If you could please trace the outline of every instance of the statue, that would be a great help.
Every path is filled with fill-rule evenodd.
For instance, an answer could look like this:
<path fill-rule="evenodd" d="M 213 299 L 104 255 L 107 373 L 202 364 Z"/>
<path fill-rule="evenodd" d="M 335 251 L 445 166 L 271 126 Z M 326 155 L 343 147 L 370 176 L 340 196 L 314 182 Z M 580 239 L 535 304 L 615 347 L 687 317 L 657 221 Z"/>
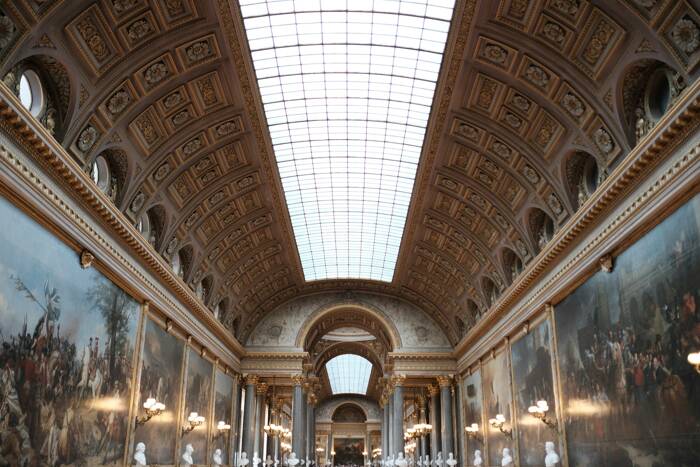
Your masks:
<path fill-rule="evenodd" d="M 421 456 L 420 455 L 416 461 L 416 466 L 421 467 L 422 467 L 423 457 Z"/>
<path fill-rule="evenodd" d="M 636 115 L 635 128 L 636 141 L 639 142 L 646 134 L 648 129 L 648 125 L 646 120 L 644 117 L 644 112 L 642 108 L 637 108 L 635 112 Z"/>
<path fill-rule="evenodd" d="M 304 465 L 308 466 L 306 467 L 311 467 L 312 463 L 312 462 L 307 456 L 305 459 Z"/>
<path fill-rule="evenodd" d="M 55 135 L 56 121 L 56 110 L 52 108 L 50 108 L 47 112 L 45 118 L 46 123 L 45 125 L 48 131 L 51 135 Z"/>
<path fill-rule="evenodd" d="M 394 465 L 394 459 L 393 455 L 389 455 L 391 456 L 388 456 L 386 461 L 385 464 L 385 465 L 389 467 L 393 467 Z"/>
<path fill-rule="evenodd" d="M 194 451 L 193 445 L 188 443 L 185 447 L 185 451 L 182 455 L 182 464 L 185 466 L 189 466 L 193 464 L 194 464 L 193 458 L 192 455 Z"/>
<path fill-rule="evenodd" d="M 426 455 L 424 459 L 423 464 L 425 467 L 429 467 L 431 465 L 430 456 L 428 455 Z"/>
<path fill-rule="evenodd" d="M 261 462 L 261 460 L 259 457 L 257 452 L 255 452 L 252 459 L 253 467 L 258 467 Z"/>
<path fill-rule="evenodd" d="M 545 467 L 555 467 L 559 464 L 560 460 L 559 455 L 555 451 L 555 444 L 551 441 L 546 441 L 545 444 Z"/>
<path fill-rule="evenodd" d="M 479 450 L 475 450 L 474 455 L 474 463 L 473 461 L 474 466 L 475 466 L 479 467 L 483 465 L 483 460 L 481 456 L 481 451 Z"/>
<path fill-rule="evenodd" d="M 264 463 L 267 467 L 269 467 L 275 463 L 271 457 L 272 456 L 268 454 Z"/>
<path fill-rule="evenodd" d="M 451 451 L 448 455 L 448 459 L 444 462 L 450 467 L 454 467 L 457 463 L 457 461 L 454 457 L 453 453 Z"/>
<path fill-rule="evenodd" d="M 295 452 L 291 452 L 287 460 L 287 463 L 289 467 L 296 467 L 300 462 L 300 461 L 297 457 Z"/>
<path fill-rule="evenodd" d="M 143 466 L 147 465 L 147 462 L 145 452 L 146 447 L 144 442 L 139 442 L 136 446 L 134 456 L 135 465 Z"/>
<path fill-rule="evenodd" d="M 397 458 L 393 464 L 397 467 L 406 467 L 408 463 L 404 457 L 404 453 L 399 452 Z"/>
<path fill-rule="evenodd" d="M 214 452 L 212 456 L 212 464 L 215 466 L 220 466 L 223 464 L 222 453 L 221 449 L 217 448 Z"/>
<path fill-rule="evenodd" d="M 437 467 L 442 467 L 443 461 L 441 452 L 438 452 L 437 457 L 434 462 Z"/>
<path fill-rule="evenodd" d="M 247 457 L 247 453 L 244 451 L 242 451 L 240 455 L 239 464 L 239 466 L 244 467 L 248 465 L 249 464 L 249 460 Z"/>
<path fill-rule="evenodd" d="M 513 459 L 511 455 L 510 450 L 509 448 L 504 448 L 502 452 L 502 456 L 501 465 L 503 467 L 511 467 L 515 464 L 513 464 Z"/>

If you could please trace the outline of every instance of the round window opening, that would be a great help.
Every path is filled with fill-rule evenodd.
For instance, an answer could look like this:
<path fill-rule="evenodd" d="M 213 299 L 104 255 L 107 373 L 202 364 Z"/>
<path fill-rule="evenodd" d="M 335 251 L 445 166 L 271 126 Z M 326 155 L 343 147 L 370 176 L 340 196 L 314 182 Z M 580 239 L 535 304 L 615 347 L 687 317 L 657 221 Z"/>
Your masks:
<path fill-rule="evenodd" d="M 671 85 L 668 72 L 664 69 L 659 69 L 652 73 L 646 88 L 645 98 L 647 110 L 650 117 L 655 120 L 659 120 L 664 114 L 668 108 L 671 98 Z"/>
<path fill-rule="evenodd" d="M 21 104 L 34 116 L 37 117 L 41 114 L 44 108 L 45 100 L 43 87 L 40 79 L 36 72 L 32 70 L 26 70 L 20 75 L 19 90 L 19 96 Z"/>
<path fill-rule="evenodd" d="M 105 193 L 109 193 L 110 189 L 110 181 L 111 177 L 110 174 L 109 165 L 105 157 L 100 155 L 95 160 L 92 165 L 91 172 L 91 177 L 97 186 Z"/>

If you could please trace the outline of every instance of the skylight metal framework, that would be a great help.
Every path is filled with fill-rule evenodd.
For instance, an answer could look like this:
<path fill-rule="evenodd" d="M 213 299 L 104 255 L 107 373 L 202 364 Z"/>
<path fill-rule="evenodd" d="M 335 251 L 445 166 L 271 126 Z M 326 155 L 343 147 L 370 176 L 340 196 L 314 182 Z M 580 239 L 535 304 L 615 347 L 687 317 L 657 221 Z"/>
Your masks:
<path fill-rule="evenodd" d="M 360 356 L 352 354 L 345 354 L 333 358 L 326 363 L 326 369 L 333 394 L 359 394 L 366 395 L 372 368 L 372 364 L 366 359 Z"/>
<path fill-rule="evenodd" d="M 338 278 L 359 278 L 386 281 L 392 280 L 428 119 L 455 0 L 240 0 L 241 10 L 281 179 L 306 280 Z"/>

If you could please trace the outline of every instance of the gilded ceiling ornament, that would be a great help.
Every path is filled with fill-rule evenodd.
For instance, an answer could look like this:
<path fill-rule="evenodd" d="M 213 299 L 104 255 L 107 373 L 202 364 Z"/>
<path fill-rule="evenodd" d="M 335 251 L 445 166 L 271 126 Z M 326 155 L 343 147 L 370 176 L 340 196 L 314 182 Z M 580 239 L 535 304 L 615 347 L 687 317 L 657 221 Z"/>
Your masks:
<path fill-rule="evenodd" d="M 521 18 L 526 14 L 527 8 L 529 4 L 529 0 L 512 0 L 511 5 L 510 3 L 509 13 L 516 17 Z"/>
<path fill-rule="evenodd" d="M 457 133 L 467 139 L 476 142 L 478 141 L 478 131 L 472 126 L 465 123 L 460 123 L 457 129 Z"/>
<path fill-rule="evenodd" d="M 130 208 L 130 210 L 134 213 L 138 213 L 136 212 L 140 211 L 144 204 L 145 200 L 145 195 L 143 192 L 139 192 L 134 198 L 131 203 Z"/>
<path fill-rule="evenodd" d="M 579 6 L 579 0 L 554 0 L 552 3 L 552 7 L 567 15 L 574 16 L 578 12 Z"/>
<path fill-rule="evenodd" d="M 557 125 L 555 121 L 548 117 L 543 120 L 542 125 L 539 130 L 536 136 L 535 140 L 540 146 L 545 147 L 549 144 L 552 139 L 553 138 L 557 128 Z"/>
<path fill-rule="evenodd" d="M 607 21 L 601 20 L 593 34 L 589 43 L 584 51 L 583 56 L 592 66 L 597 63 L 609 42 L 614 32 L 614 28 Z"/>
<path fill-rule="evenodd" d="M 593 139 L 597 147 L 605 154 L 609 154 L 613 151 L 614 147 L 614 142 L 611 136 L 608 131 L 601 127 L 596 130 L 593 134 Z"/>
<path fill-rule="evenodd" d="M 508 125 L 517 130 L 518 129 L 522 126 L 522 120 L 514 114 L 509 112 L 507 112 L 504 117 L 504 120 Z"/>
<path fill-rule="evenodd" d="M 85 43 L 98 61 L 102 61 L 106 59 L 109 53 L 108 47 L 105 41 L 99 34 L 96 27 L 86 19 L 77 24 L 77 29 Z"/>
<path fill-rule="evenodd" d="M 543 36 L 552 42 L 558 44 L 563 44 L 565 37 L 565 32 L 563 28 L 557 24 L 552 22 L 547 22 L 544 26 L 542 30 Z"/>
<path fill-rule="evenodd" d="M 525 71 L 524 76 L 532 83 L 539 87 L 545 88 L 548 84 L 550 78 L 547 72 L 546 72 L 540 67 L 534 64 L 530 64 Z"/>
<path fill-rule="evenodd" d="M 163 102 L 164 106 L 168 109 L 172 109 L 178 105 L 183 101 L 183 97 L 181 91 L 175 91 L 166 97 Z"/>
<path fill-rule="evenodd" d="M 242 189 L 246 188 L 250 186 L 254 183 L 254 177 L 250 176 L 247 176 L 237 182 L 238 187 Z"/>
<path fill-rule="evenodd" d="M 145 140 L 149 145 L 153 144 L 158 138 L 158 134 L 153 124 L 150 119 L 147 115 L 144 115 L 135 121 L 135 123 Z"/>
<path fill-rule="evenodd" d="M 9 45 L 14 35 L 15 31 L 15 25 L 9 17 L 5 16 L 0 16 L 0 48 L 3 48 Z"/>
<path fill-rule="evenodd" d="M 489 175 L 482 171 L 478 171 L 477 176 L 479 180 L 483 183 L 487 185 L 491 185 L 493 182 L 493 180 Z"/>
<path fill-rule="evenodd" d="M 182 14 L 185 12 L 185 8 L 184 4 L 182 0 L 165 0 L 165 4 L 167 9 L 170 16 L 177 16 Z"/>
<path fill-rule="evenodd" d="M 169 75 L 169 71 L 164 61 L 158 61 L 147 68 L 144 73 L 144 77 L 147 83 L 151 85 L 155 85 L 163 80 Z"/>
<path fill-rule="evenodd" d="M 673 42 L 680 50 L 687 54 L 691 54 L 697 50 L 700 46 L 700 30 L 697 24 L 688 17 L 686 15 L 676 23 L 670 32 L 670 35 Z"/>
<path fill-rule="evenodd" d="M 193 44 L 186 49 L 186 54 L 190 62 L 194 62 L 203 60 L 208 57 L 212 55 L 212 51 L 211 46 L 208 41 L 200 41 Z"/>
<path fill-rule="evenodd" d="M 495 213 L 495 218 L 498 224 L 505 230 L 507 230 L 509 226 L 508 222 L 502 214 L 498 212 Z"/>
<path fill-rule="evenodd" d="M 633 0 L 634 3 L 642 7 L 647 9 L 651 9 L 656 3 L 656 0 Z"/>
<path fill-rule="evenodd" d="M 472 202 L 478 206 L 483 209 L 487 209 L 487 205 L 486 200 L 479 195 L 475 193 L 472 193 L 469 197 L 469 198 Z"/>
<path fill-rule="evenodd" d="M 117 13 L 122 13 L 127 11 L 131 9 L 139 3 L 139 0 L 112 0 L 112 2 L 114 9 Z"/>
<path fill-rule="evenodd" d="M 216 103 L 218 100 L 214 86 L 211 78 L 207 77 L 197 83 L 197 85 L 205 105 L 210 106 Z"/>
<path fill-rule="evenodd" d="M 458 186 L 457 183 L 452 180 L 447 178 L 443 178 L 441 181 L 441 185 L 451 190 L 456 190 Z"/>
<path fill-rule="evenodd" d="M 507 50 L 500 46 L 495 44 L 488 44 L 483 48 L 482 56 L 488 60 L 494 63 L 500 64 L 504 64 L 506 60 L 508 55 Z"/>
<path fill-rule="evenodd" d="M 547 203 L 554 213 L 557 215 L 561 214 L 563 212 L 563 208 L 559 199 L 554 193 L 550 193 L 547 199 Z"/>
<path fill-rule="evenodd" d="M 200 217 L 199 211 L 195 211 L 186 219 L 185 224 L 188 228 L 192 226 Z"/>
<path fill-rule="evenodd" d="M 165 162 L 157 169 L 154 175 L 155 180 L 157 181 L 161 181 L 169 175 L 171 171 L 171 167 L 169 162 Z"/>
<path fill-rule="evenodd" d="M 184 109 L 176 114 L 175 115 L 172 120 L 175 125 L 179 126 L 185 123 L 191 118 L 191 114 L 190 114 L 188 109 Z"/>
<path fill-rule="evenodd" d="M 195 168 L 197 171 L 201 171 L 211 166 L 213 162 L 211 157 L 205 157 L 199 161 L 195 164 Z"/>
<path fill-rule="evenodd" d="M 210 170 L 200 177 L 202 183 L 206 184 L 211 181 L 217 177 L 217 174 L 215 170 Z"/>
<path fill-rule="evenodd" d="M 526 112 L 530 109 L 531 105 L 529 100 L 525 97 L 519 94 L 517 94 L 512 97 L 511 103 L 518 109 L 524 112 Z"/>
<path fill-rule="evenodd" d="M 131 97 L 129 93 L 124 89 L 120 89 L 112 95 L 109 99 L 107 103 L 107 108 L 111 114 L 116 115 L 120 114 L 131 102 Z"/>
<path fill-rule="evenodd" d="M 78 138 L 77 147 L 84 153 L 89 151 L 93 147 L 97 140 L 99 134 L 96 128 L 90 125 L 88 125 L 80 134 Z"/>
<path fill-rule="evenodd" d="M 186 155 L 190 155 L 194 153 L 199 149 L 202 147 L 202 142 L 201 138 L 198 137 L 186 143 L 183 147 L 183 153 Z"/>
<path fill-rule="evenodd" d="M 224 191 L 219 191 L 213 195 L 209 198 L 209 203 L 213 205 L 217 204 L 224 199 L 225 195 Z"/>
<path fill-rule="evenodd" d="M 578 118 L 582 116 L 585 110 L 585 108 L 581 100 L 576 96 L 572 93 L 568 92 L 562 96 L 560 103 L 565 110 L 570 114 L 576 118 Z"/>
<path fill-rule="evenodd" d="M 215 130 L 217 135 L 222 137 L 230 134 L 240 130 L 239 129 L 237 123 L 234 121 L 227 121 L 217 126 Z"/>
<path fill-rule="evenodd" d="M 540 180 L 540 176 L 539 175 L 535 169 L 529 165 L 525 165 L 522 169 L 522 173 L 530 183 L 534 185 L 538 184 Z"/>
<path fill-rule="evenodd" d="M 135 42 L 145 37 L 150 34 L 154 31 L 152 26 L 150 22 L 145 19 L 139 19 L 130 24 L 127 28 L 127 34 L 130 39 Z"/>
<path fill-rule="evenodd" d="M 500 157 L 505 160 L 509 160 L 511 158 L 512 152 L 510 148 L 505 144 L 501 142 L 496 140 L 491 144 L 491 150 Z"/>

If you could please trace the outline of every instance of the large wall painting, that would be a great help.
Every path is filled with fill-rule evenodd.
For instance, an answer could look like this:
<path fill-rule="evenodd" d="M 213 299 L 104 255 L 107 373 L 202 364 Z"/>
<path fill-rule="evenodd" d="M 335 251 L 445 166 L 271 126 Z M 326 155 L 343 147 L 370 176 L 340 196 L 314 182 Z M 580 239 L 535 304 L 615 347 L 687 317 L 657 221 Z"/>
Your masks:
<path fill-rule="evenodd" d="M 696 196 L 618 257 L 612 273 L 598 272 L 556 307 L 555 316 L 564 412 L 570 465 L 606 467 L 633 466 L 664 466 L 685 467 L 696 466 L 700 457 L 700 377 L 687 362 L 687 353 L 700 349 L 700 314 L 697 309 L 700 289 L 700 196 Z"/>
<path fill-rule="evenodd" d="M 141 443 L 145 446 L 145 456 L 149 464 L 173 464 L 175 459 L 175 444 L 176 438 L 179 434 L 180 426 L 177 420 L 184 348 L 184 342 L 174 336 L 169 334 L 153 321 L 148 319 L 145 328 L 145 334 L 140 383 L 140 393 L 136 403 L 139 410 L 139 416 L 143 415 L 143 403 L 149 398 L 154 398 L 165 405 L 165 412 L 144 424 L 137 427 L 135 431 L 134 442 L 134 447 Z"/>
<path fill-rule="evenodd" d="M 545 320 L 531 330 L 511 345 L 511 358 L 513 370 L 513 384 L 515 397 L 514 406 L 517 415 L 519 458 L 521 467 L 539 467 L 544 465 L 545 453 L 545 442 L 550 441 L 556 445 L 558 454 L 562 452 L 559 437 L 556 430 L 547 426 L 541 421 L 529 414 L 528 409 L 539 401 L 546 401 L 549 407 L 546 418 L 556 424 L 557 414 L 552 366 L 551 328 L 549 320 Z"/>
<path fill-rule="evenodd" d="M 123 462 L 129 416 L 129 407 L 139 311 L 139 305 L 94 268 L 81 269 L 77 254 L 5 200 L 0 198 L 0 391 L 0 465 L 115 465 Z"/>
<path fill-rule="evenodd" d="M 188 426 L 188 418 L 193 412 L 205 417 L 206 423 L 197 426 L 182 437 L 181 446 L 181 456 L 187 452 L 191 455 L 195 464 L 207 464 L 207 438 L 208 428 L 211 418 L 210 409 L 212 386 L 212 380 L 213 364 L 208 360 L 200 356 L 194 349 L 190 348 L 188 358 L 184 408 L 181 422 L 183 427 Z"/>
<path fill-rule="evenodd" d="M 334 461 L 334 465 L 339 466 L 360 466 L 364 465 L 364 457 L 363 455 L 365 443 L 363 438 L 349 438 L 333 437 L 333 449 L 335 452 Z"/>
<path fill-rule="evenodd" d="M 480 371 L 477 371 L 464 378 L 464 411 L 465 415 L 464 422 L 465 426 L 477 425 L 478 431 L 472 437 L 468 437 L 466 443 L 466 457 L 465 462 L 467 466 L 473 466 L 475 459 L 475 451 L 480 451 L 481 455 L 485 458 L 484 441 L 483 437 L 484 431 L 484 422 L 482 419 L 482 400 L 481 377 Z"/>
<path fill-rule="evenodd" d="M 501 465 L 504 449 L 508 449 L 511 456 L 515 459 L 515 442 L 504 434 L 500 430 L 489 425 L 487 421 L 501 414 L 507 419 L 503 428 L 508 431 L 513 429 L 511 382 L 508 358 L 508 353 L 504 351 L 496 354 L 494 358 L 490 359 L 482 365 L 481 373 L 484 398 L 484 406 L 485 420 L 482 432 L 487 432 L 488 459 L 484 458 L 489 466 Z"/>
<path fill-rule="evenodd" d="M 235 426 L 235 422 L 232 418 L 233 414 L 233 391 L 234 389 L 233 378 L 229 376 L 219 369 L 217 369 L 215 375 L 215 387 L 214 416 L 211 421 L 211 425 L 213 430 L 212 447 L 212 452 L 216 453 L 216 449 L 220 450 L 219 455 L 223 461 L 223 465 L 229 465 L 229 461 L 230 457 L 229 452 L 230 440 Z M 219 423 L 230 426 L 229 430 L 217 430 Z"/>

